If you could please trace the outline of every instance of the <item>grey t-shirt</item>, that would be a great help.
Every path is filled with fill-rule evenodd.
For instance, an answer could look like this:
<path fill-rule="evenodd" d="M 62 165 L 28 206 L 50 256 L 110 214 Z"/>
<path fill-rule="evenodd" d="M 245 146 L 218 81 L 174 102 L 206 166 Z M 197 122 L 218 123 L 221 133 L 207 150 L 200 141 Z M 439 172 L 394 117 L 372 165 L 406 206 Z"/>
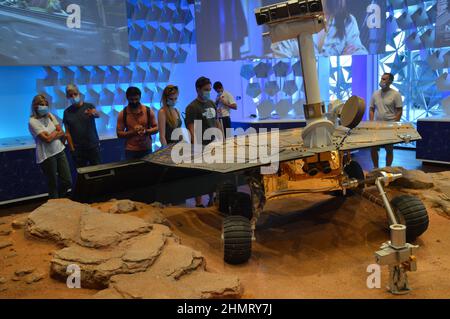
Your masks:
<path fill-rule="evenodd" d="M 403 108 L 403 105 L 400 93 L 393 89 L 389 89 L 386 93 L 381 90 L 376 91 L 372 96 L 370 104 L 370 108 L 374 108 L 375 112 L 375 121 L 395 121 L 395 113 L 397 109 Z"/>
<path fill-rule="evenodd" d="M 216 127 L 217 113 L 216 105 L 213 101 L 209 100 L 205 102 L 202 102 L 196 99 L 190 103 L 186 109 L 186 128 L 190 124 L 194 124 L 194 121 L 201 121 L 202 127 L 201 131 L 195 132 L 196 136 L 196 141 L 200 141 L 205 145 L 212 141 L 207 140 L 203 140 L 204 133 L 207 129 Z"/>

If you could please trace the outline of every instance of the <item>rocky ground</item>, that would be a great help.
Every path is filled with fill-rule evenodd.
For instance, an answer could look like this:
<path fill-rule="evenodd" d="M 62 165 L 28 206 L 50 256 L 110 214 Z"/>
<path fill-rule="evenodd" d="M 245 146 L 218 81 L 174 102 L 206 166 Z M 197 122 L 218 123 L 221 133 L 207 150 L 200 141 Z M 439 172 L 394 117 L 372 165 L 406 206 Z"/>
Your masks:
<path fill-rule="evenodd" d="M 126 201 L 113 201 L 89 206 L 65 200 L 51 201 L 31 213 L 0 217 L 0 298 L 224 298 L 450 298 L 449 264 L 450 256 L 450 172 L 428 174 L 418 171 L 405 171 L 395 167 L 406 176 L 390 187 L 389 197 L 409 192 L 420 197 L 428 208 L 430 219 L 429 230 L 415 242 L 420 246 L 418 254 L 418 271 L 408 274 L 412 291 L 409 295 L 394 297 L 383 289 L 370 289 L 366 288 L 367 266 L 374 263 L 373 254 L 388 237 L 384 210 L 357 195 L 346 199 L 311 194 L 295 200 L 283 200 L 271 202 L 266 206 L 266 213 L 259 219 L 252 257 L 247 264 L 238 266 L 223 264 L 220 235 L 222 218 L 215 209 L 195 209 L 183 207 L 166 207 L 158 204 L 148 205 Z M 67 266 L 77 264 L 82 270 L 82 289 L 69 289 L 66 284 Z M 383 268 L 382 277 L 383 288 L 387 283 L 387 269 Z"/>

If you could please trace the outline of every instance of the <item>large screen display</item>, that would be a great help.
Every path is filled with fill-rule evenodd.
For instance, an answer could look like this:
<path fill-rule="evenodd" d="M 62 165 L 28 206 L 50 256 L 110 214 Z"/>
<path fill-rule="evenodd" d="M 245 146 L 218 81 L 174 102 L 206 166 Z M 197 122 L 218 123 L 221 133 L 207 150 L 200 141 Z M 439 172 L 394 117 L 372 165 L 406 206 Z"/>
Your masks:
<path fill-rule="evenodd" d="M 0 65 L 125 65 L 129 63 L 129 52 L 126 1 L 122 0 L 0 0 Z"/>
<path fill-rule="evenodd" d="M 450 0 L 437 0 L 437 11 L 436 30 L 436 34 L 435 47 L 446 47 L 450 46 Z"/>
<path fill-rule="evenodd" d="M 211 61 L 236 60 L 250 58 L 286 58 L 298 56 L 298 45 L 295 39 L 270 44 L 270 38 L 262 36 L 267 30 L 267 26 L 257 26 L 254 11 L 257 8 L 284 2 L 277 0 L 196 0 L 195 11 L 197 38 L 197 55 L 199 61 Z M 324 56 L 359 55 L 384 53 L 386 44 L 386 0 L 322 0 L 328 28 L 314 35 L 316 54 Z"/>

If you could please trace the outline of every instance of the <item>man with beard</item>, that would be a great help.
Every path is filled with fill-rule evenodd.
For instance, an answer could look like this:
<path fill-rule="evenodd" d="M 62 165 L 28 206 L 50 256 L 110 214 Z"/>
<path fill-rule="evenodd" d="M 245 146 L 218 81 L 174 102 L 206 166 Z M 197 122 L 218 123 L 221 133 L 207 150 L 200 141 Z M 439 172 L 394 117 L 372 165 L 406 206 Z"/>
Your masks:
<path fill-rule="evenodd" d="M 126 96 L 129 103 L 118 115 L 117 128 L 117 137 L 126 139 L 125 156 L 126 159 L 139 159 L 151 153 L 152 151 L 152 140 L 151 136 L 159 132 L 155 115 L 152 109 L 141 104 L 141 91 L 136 87 L 129 87 L 126 92 Z"/>

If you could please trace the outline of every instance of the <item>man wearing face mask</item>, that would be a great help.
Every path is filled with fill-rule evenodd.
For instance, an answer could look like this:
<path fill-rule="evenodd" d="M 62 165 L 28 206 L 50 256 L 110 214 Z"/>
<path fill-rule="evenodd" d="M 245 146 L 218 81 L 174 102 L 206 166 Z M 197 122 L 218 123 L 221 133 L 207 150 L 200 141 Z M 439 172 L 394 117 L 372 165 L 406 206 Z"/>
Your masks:
<path fill-rule="evenodd" d="M 152 151 L 152 140 L 151 136 L 158 132 L 158 127 L 155 115 L 152 109 L 141 104 L 141 91 L 136 87 L 129 87 L 126 92 L 126 96 L 129 104 L 119 113 L 117 123 L 117 137 L 126 139 L 125 157 L 127 160 L 132 159 L 139 159 L 151 153 Z"/>
<path fill-rule="evenodd" d="M 93 165 L 99 165 L 101 162 L 99 143 L 99 139 L 96 127 L 95 120 L 99 115 L 96 110 L 95 106 L 82 100 L 78 87 L 75 85 L 71 84 L 66 87 L 66 96 L 70 104 L 70 105 L 64 112 L 63 121 L 66 131 L 66 136 L 73 160 L 77 168 Z"/>
<path fill-rule="evenodd" d="M 393 74 L 385 72 L 381 78 L 380 85 L 381 89 L 375 92 L 372 96 L 370 104 L 370 121 L 388 121 L 397 122 L 401 120 L 403 109 L 402 99 L 400 93 L 390 87 L 393 82 L 394 78 Z M 391 166 L 393 161 L 393 145 L 385 145 L 386 155 L 386 166 Z M 372 147 L 371 152 L 372 160 L 375 168 L 378 168 L 379 154 L 378 156 L 379 147 Z"/>
<path fill-rule="evenodd" d="M 210 128 L 216 128 L 221 129 L 221 126 L 217 118 L 217 111 L 215 103 L 211 99 L 211 93 L 212 87 L 210 79 L 203 77 L 197 79 L 195 86 L 197 93 L 196 99 L 190 103 L 186 109 L 186 125 L 190 133 L 192 144 L 199 144 L 206 145 L 213 141 L 204 138 L 206 131 Z M 202 197 L 196 197 L 196 207 L 204 207 L 202 203 Z M 213 194 L 209 194 L 209 199 L 208 206 L 211 206 L 213 202 Z"/>
<path fill-rule="evenodd" d="M 224 90 L 223 84 L 220 82 L 215 82 L 213 87 L 217 94 L 216 102 L 218 113 L 218 117 L 221 124 L 223 128 L 224 136 L 228 137 L 231 136 L 229 130 L 231 128 L 231 124 L 230 109 L 237 110 L 237 104 L 234 98 L 228 91 Z"/>

